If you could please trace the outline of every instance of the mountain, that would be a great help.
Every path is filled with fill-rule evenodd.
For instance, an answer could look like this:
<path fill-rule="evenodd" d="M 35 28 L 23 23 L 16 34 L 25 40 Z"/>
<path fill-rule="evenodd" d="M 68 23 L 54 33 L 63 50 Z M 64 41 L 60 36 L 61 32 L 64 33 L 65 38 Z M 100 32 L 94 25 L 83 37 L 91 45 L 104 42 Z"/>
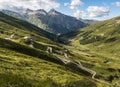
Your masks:
<path fill-rule="evenodd" d="M 70 60 L 67 62 L 71 61 L 73 61 L 67 64 L 61 61 L 66 61 L 64 55 L 60 53 L 65 51 L 62 49 L 67 49 L 66 46 L 59 43 L 55 42 L 53 37 L 57 37 L 56 36 L 41 29 L 23 20 L 18 19 L 7 15 L 0 12 L 0 86 L 3 87 L 10 86 L 15 87 L 13 86 L 22 87 L 71 87 L 104 87 L 109 87 L 106 83 L 102 83 L 99 81 L 94 80 L 96 79 L 91 79 L 91 76 L 86 73 L 86 72 L 82 70 L 77 66 L 78 64 L 74 62 L 77 58 L 74 53 L 73 54 L 70 50 L 68 54 Z M 46 49 L 49 47 L 52 47 L 53 51 L 52 53 L 48 53 Z"/>
<path fill-rule="evenodd" d="M 24 11 L 20 13 L 10 11 L 4 10 L 2 12 L 11 16 L 15 16 L 14 17 L 22 19 L 27 21 L 47 31 L 55 34 L 64 34 L 78 29 L 83 27 L 87 26 L 87 24 L 73 17 L 65 15 L 61 13 L 56 11 L 57 10 L 52 9 L 48 12 L 46 12 L 46 11 L 42 9 L 36 10 L 24 9 L 26 10 L 22 10 Z"/>
<path fill-rule="evenodd" d="M 89 20 L 91 19 L 78 19 L 81 21 L 89 25 L 94 24 L 98 22 L 101 22 L 97 20 L 91 20 L 93 19 Z"/>
<path fill-rule="evenodd" d="M 98 73 L 98 78 L 104 79 L 103 80 L 112 83 L 110 84 L 115 84 L 119 87 L 120 85 L 120 65 L 120 45 L 120 16 L 118 17 L 117 17 L 107 20 L 96 23 L 84 28 L 74 32 L 68 34 L 61 38 L 63 38 L 67 37 L 68 40 L 69 38 L 69 47 L 68 47 L 76 56 L 77 59 L 84 62 L 84 64 L 88 64 L 89 65 L 88 67 L 94 70 Z"/>
<path fill-rule="evenodd" d="M 62 34 L 67 33 L 71 31 L 73 31 L 79 28 L 85 27 L 86 25 L 86 24 L 76 19 L 76 18 L 65 15 L 58 12 L 53 9 L 48 12 L 49 18 L 48 26 L 51 28 L 53 28 L 55 30 L 56 34 L 57 32 Z"/>
<path fill-rule="evenodd" d="M 25 20 L 26 18 L 26 16 L 22 14 L 20 14 L 16 12 L 8 10 L 1 10 L 2 13 L 9 15 L 13 17 L 14 17 Z"/>
<path fill-rule="evenodd" d="M 119 36 L 120 32 L 119 34 L 120 29 L 119 31 L 120 25 L 120 17 L 115 17 L 117 18 L 113 18 L 109 20 L 103 21 L 87 27 L 82 29 L 83 30 L 79 30 L 77 35 L 80 36 L 81 36 L 82 39 L 80 39 L 80 43 L 83 44 L 97 43 L 97 42 L 112 43 L 110 44 L 117 42 L 119 42 L 119 38 L 120 38 Z"/>

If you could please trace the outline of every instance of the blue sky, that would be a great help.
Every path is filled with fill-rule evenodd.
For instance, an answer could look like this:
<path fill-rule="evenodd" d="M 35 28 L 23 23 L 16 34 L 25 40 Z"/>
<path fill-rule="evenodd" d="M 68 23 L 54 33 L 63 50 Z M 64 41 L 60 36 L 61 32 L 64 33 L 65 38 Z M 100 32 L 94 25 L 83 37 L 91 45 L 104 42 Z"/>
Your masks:
<path fill-rule="evenodd" d="M 81 15 L 82 18 L 93 19 L 103 20 L 118 16 L 120 16 L 120 0 L 78 0 L 84 3 L 81 7 L 81 5 L 77 6 L 77 10 L 84 11 L 85 12 L 87 16 L 83 17 Z M 93 17 L 89 17 L 89 13 L 91 12 L 87 12 L 87 10 L 89 6 L 97 6 L 99 8 L 100 7 L 104 7 L 108 9 L 108 11 L 104 14 L 99 16 Z M 55 10 L 57 10 L 63 13 L 68 15 L 72 15 L 73 17 L 73 15 L 75 11 L 75 10 L 70 9 L 69 6 L 64 6 L 64 3 L 71 3 L 72 0 L 57 0 L 58 3 L 60 3 L 60 7 Z M 116 3 L 117 1 L 117 5 Z"/>
<path fill-rule="evenodd" d="M 34 10 L 43 9 L 47 11 L 48 11 L 53 8 L 60 12 L 65 14 L 68 15 L 73 16 L 77 18 L 92 19 L 103 20 L 118 16 L 120 16 L 120 0 L 0 0 L 0 9 L 6 9 L 15 11 L 21 8 L 24 9 L 30 9 Z"/>

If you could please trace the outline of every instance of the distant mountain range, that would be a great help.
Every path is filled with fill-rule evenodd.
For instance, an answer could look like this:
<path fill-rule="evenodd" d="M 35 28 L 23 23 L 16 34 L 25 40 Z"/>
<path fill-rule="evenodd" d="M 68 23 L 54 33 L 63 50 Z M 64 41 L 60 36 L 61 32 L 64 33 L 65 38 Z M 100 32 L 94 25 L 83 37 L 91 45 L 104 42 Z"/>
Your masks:
<path fill-rule="evenodd" d="M 15 12 L 8 10 L 2 10 L 2 12 L 6 14 L 20 19 L 25 20 L 45 30 L 51 33 L 58 34 L 65 34 L 70 32 L 84 27 L 88 25 L 94 23 L 92 22 L 97 22 L 93 20 L 85 20 L 81 19 L 79 20 L 73 17 L 66 15 L 65 15 L 61 13 L 56 11 L 57 10 L 52 9 L 48 12 L 46 12 L 46 11 L 42 9 L 36 10 L 24 9 L 26 10 L 21 11 L 18 13 L 19 12 Z"/>
<path fill-rule="evenodd" d="M 91 25 L 99 22 L 101 21 L 90 19 L 82 19 L 80 18 L 79 20 L 89 25 Z"/>

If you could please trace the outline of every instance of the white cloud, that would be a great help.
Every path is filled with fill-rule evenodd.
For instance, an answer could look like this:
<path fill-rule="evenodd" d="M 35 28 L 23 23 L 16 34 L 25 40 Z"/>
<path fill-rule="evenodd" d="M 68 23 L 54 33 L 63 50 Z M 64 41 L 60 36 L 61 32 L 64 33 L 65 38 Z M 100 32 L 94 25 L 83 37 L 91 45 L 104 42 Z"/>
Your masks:
<path fill-rule="evenodd" d="M 75 10 L 78 8 L 75 6 L 71 6 L 73 5 L 69 6 L 70 9 Z"/>
<path fill-rule="evenodd" d="M 78 18 L 82 18 L 86 17 L 87 14 L 83 11 L 77 10 L 76 10 L 73 15 L 74 17 Z"/>
<path fill-rule="evenodd" d="M 64 3 L 64 6 L 68 6 L 70 4 L 68 3 Z"/>
<path fill-rule="evenodd" d="M 16 8 L 14 7 L 21 8 L 28 8 L 33 10 L 42 9 L 49 10 L 53 8 L 57 8 L 61 5 L 57 2 L 55 1 L 57 0 L 0 0 L 0 9 L 11 9 L 9 10 Z"/>
<path fill-rule="evenodd" d="M 70 5 L 73 6 L 82 6 L 83 4 L 84 3 L 80 0 L 72 0 Z"/>
<path fill-rule="evenodd" d="M 86 13 L 85 12 L 78 9 L 79 6 L 83 6 L 85 4 L 80 0 L 71 0 L 70 2 L 64 3 L 64 6 L 68 6 L 74 13 L 73 12 L 73 16 L 77 18 L 81 18 L 86 16 Z"/>
<path fill-rule="evenodd" d="M 120 2 L 114 2 L 116 3 L 112 3 L 115 5 L 119 7 L 120 7 Z"/>
<path fill-rule="evenodd" d="M 109 8 L 108 7 L 100 6 L 102 7 L 96 6 L 90 6 L 87 8 L 88 14 L 89 12 L 89 17 L 101 17 L 109 14 Z"/>
<path fill-rule="evenodd" d="M 69 6 L 70 9 L 77 9 L 78 6 L 82 6 L 84 3 L 80 0 L 71 0 L 71 2 L 69 3 L 64 3 L 64 6 Z"/>

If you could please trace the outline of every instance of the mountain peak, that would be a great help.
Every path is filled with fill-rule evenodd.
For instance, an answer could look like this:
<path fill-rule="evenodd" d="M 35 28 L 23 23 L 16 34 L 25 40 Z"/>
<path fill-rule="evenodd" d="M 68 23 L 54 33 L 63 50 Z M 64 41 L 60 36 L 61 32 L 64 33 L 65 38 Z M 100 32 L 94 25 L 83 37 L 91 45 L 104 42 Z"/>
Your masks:
<path fill-rule="evenodd" d="M 24 9 L 23 12 L 23 13 L 27 14 L 25 13 L 29 13 L 33 12 L 33 10 L 26 8 L 28 9 Z"/>
<path fill-rule="evenodd" d="M 43 9 L 34 10 L 26 9 L 22 12 L 24 13 L 31 14 L 29 15 L 35 14 L 39 14 L 46 15 L 48 13 Z"/>
<path fill-rule="evenodd" d="M 47 13 L 50 15 L 57 15 L 62 14 L 54 9 L 52 9 Z"/>
<path fill-rule="evenodd" d="M 57 10 L 54 9 L 52 9 L 48 12 L 55 12 Z"/>
<path fill-rule="evenodd" d="M 46 15 L 47 13 L 44 9 L 41 9 L 33 11 L 37 14 L 41 14 Z"/>

